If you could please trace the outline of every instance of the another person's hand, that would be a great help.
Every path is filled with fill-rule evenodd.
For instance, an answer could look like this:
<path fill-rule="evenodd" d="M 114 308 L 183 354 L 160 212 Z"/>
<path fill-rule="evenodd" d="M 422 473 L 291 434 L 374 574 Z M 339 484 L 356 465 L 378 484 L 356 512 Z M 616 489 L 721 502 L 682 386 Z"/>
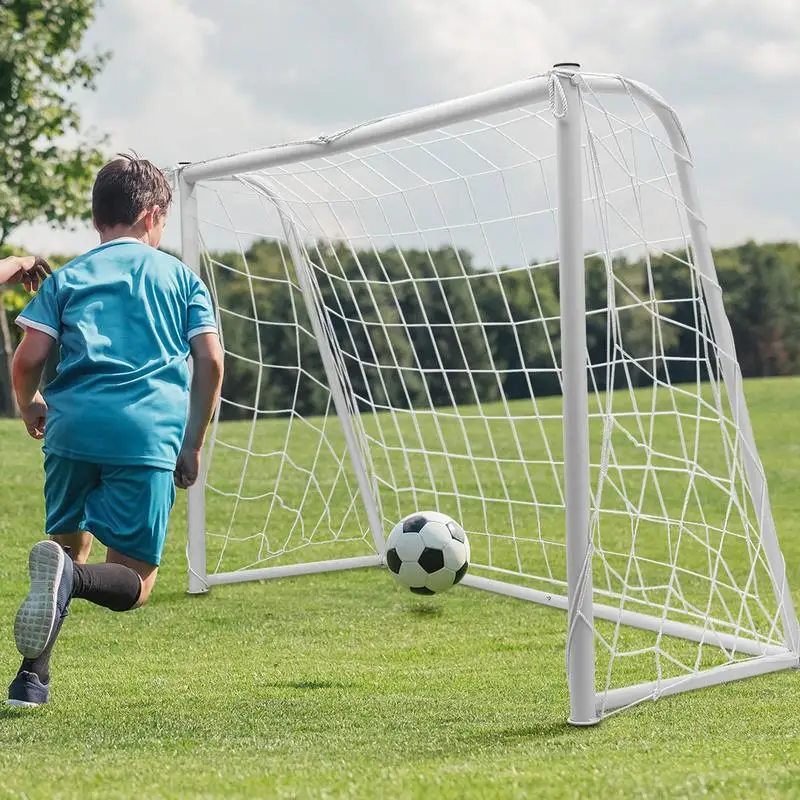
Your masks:
<path fill-rule="evenodd" d="M 27 292 L 37 291 L 42 281 L 52 273 L 51 267 L 45 259 L 37 256 L 12 256 L 0 260 L 0 285 L 7 283 L 22 283 Z"/>
<path fill-rule="evenodd" d="M 33 438 L 39 440 L 44 438 L 45 431 L 46 417 L 48 409 L 46 402 L 40 392 L 37 392 L 30 404 L 24 408 L 20 408 L 21 415 L 29 435 Z"/>
<path fill-rule="evenodd" d="M 196 482 L 200 468 L 200 450 L 183 447 L 179 454 L 174 475 L 174 482 L 177 487 L 183 489 L 187 489 Z"/>

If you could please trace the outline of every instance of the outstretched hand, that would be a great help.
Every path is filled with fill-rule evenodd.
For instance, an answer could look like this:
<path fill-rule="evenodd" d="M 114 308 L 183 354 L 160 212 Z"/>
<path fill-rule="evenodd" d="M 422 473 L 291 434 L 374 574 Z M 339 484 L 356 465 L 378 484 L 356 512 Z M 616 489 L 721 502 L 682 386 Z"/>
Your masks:
<path fill-rule="evenodd" d="M 53 272 L 46 259 L 36 256 L 11 256 L 0 260 L 0 285 L 7 283 L 22 283 L 27 292 L 37 291 L 42 281 Z"/>
<path fill-rule="evenodd" d="M 174 475 L 174 482 L 177 487 L 183 489 L 187 489 L 195 483 L 199 474 L 200 464 L 200 451 L 184 447 L 179 454 Z"/>

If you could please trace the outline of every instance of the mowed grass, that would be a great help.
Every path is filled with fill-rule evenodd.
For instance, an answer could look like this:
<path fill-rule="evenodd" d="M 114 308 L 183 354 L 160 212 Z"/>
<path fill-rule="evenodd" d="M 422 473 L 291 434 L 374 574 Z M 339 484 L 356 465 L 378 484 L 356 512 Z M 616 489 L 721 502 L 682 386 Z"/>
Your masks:
<path fill-rule="evenodd" d="M 565 616 L 560 612 L 463 588 L 425 602 L 399 589 L 382 570 L 359 571 L 215 588 L 207 597 L 186 596 L 185 502 L 178 502 L 158 587 L 147 609 L 119 615 L 76 601 L 53 658 L 52 704 L 34 713 L 0 709 L 0 797 L 461 797 L 712 796 L 737 797 L 793 796 L 800 793 L 800 685 L 796 673 L 786 672 L 642 705 L 584 731 L 567 726 L 568 701 L 564 671 Z M 6 554 L 0 569 L 0 659 L 9 681 L 18 664 L 11 631 L 15 609 L 25 591 L 27 550 L 42 535 L 41 453 L 16 422 L 0 422 L 0 527 Z M 800 379 L 751 382 L 746 387 L 756 435 L 770 482 L 774 513 L 793 588 L 800 588 L 800 533 L 797 488 L 800 477 Z"/>

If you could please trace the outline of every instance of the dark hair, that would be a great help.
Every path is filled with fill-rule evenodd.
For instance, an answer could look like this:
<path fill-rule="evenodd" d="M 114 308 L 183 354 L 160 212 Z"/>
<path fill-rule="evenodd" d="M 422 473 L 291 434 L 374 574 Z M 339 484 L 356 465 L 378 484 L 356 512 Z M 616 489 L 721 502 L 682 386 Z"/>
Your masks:
<path fill-rule="evenodd" d="M 145 209 L 158 206 L 164 214 L 168 209 L 172 199 L 172 190 L 163 172 L 148 160 L 140 159 L 135 155 L 125 155 L 121 154 L 101 168 L 95 179 L 92 194 L 92 212 L 95 225 L 101 229 L 121 225 L 133 225 Z"/>

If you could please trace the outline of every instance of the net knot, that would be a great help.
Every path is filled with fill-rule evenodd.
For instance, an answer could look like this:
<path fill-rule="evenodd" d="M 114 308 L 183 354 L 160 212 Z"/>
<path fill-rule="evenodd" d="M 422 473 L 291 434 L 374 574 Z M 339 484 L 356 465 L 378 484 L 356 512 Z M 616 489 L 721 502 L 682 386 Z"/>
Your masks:
<path fill-rule="evenodd" d="M 549 74 L 548 79 L 548 91 L 550 108 L 551 112 L 556 119 L 561 119 L 567 114 L 567 98 L 561 82 L 561 78 L 571 80 L 573 74 L 556 70 L 552 70 Z"/>

